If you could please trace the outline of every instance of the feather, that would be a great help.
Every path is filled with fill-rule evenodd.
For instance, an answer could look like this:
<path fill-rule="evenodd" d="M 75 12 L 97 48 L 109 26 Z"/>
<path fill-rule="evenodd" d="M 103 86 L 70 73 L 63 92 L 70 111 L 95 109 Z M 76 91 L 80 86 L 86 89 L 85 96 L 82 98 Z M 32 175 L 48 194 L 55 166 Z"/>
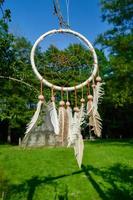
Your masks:
<path fill-rule="evenodd" d="M 73 145 L 74 149 L 74 153 L 79 167 L 80 169 L 81 165 L 83 156 L 84 145 L 83 140 L 81 133 L 81 113 L 79 112 L 74 112 L 73 122 L 71 127 L 72 127 L 71 137 L 70 138 L 69 145 Z"/>
<path fill-rule="evenodd" d="M 43 102 L 43 101 L 40 100 L 37 105 L 37 108 L 30 122 L 29 124 L 28 122 L 27 128 L 25 134 L 29 133 L 34 127 L 35 126 L 39 116 Z"/>
<path fill-rule="evenodd" d="M 74 115 L 72 119 L 71 127 L 71 131 L 69 136 L 68 147 L 74 145 L 75 141 L 77 137 L 79 126 L 80 128 L 79 123 L 79 113 L 78 112 L 74 112 Z"/>
<path fill-rule="evenodd" d="M 81 103 L 80 111 L 79 114 L 79 118 L 80 126 L 82 126 L 84 122 L 85 116 L 85 108 L 84 103 Z"/>
<path fill-rule="evenodd" d="M 95 86 L 94 88 L 93 86 L 93 94 L 94 98 L 93 96 L 92 110 L 89 114 L 89 126 L 90 126 L 94 127 L 91 129 L 94 130 L 95 136 L 96 134 L 99 138 L 101 136 L 102 126 L 101 120 L 102 122 L 102 120 L 98 112 L 98 105 L 99 103 L 103 97 L 104 93 L 102 86 L 105 83 L 102 83 L 98 82 Z"/>
<path fill-rule="evenodd" d="M 58 116 L 59 124 L 59 133 L 61 140 L 63 146 L 64 137 L 64 133 L 65 123 L 65 109 L 63 105 L 60 105 L 59 110 L 59 118 Z"/>
<path fill-rule="evenodd" d="M 89 125 L 93 127 L 92 130 L 94 131 L 95 135 L 97 135 L 99 138 L 101 136 L 102 126 L 101 120 L 102 122 L 102 120 L 98 112 L 99 111 L 97 111 L 94 116 L 93 111 L 92 114 L 89 119 Z"/>
<path fill-rule="evenodd" d="M 102 83 L 98 82 L 95 86 L 94 90 L 93 88 L 94 96 L 94 105 L 97 109 L 99 103 L 100 103 L 103 97 L 104 93 L 104 91 L 102 87 L 105 83 Z"/>
<path fill-rule="evenodd" d="M 75 155 L 79 168 L 81 168 L 82 161 L 84 148 L 84 144 L 82 136 L 80 132 L 80 130 L 78 136 L 77 134 L 77 139 L 75 140 L 74 147 L 74 151 Z"/>
<path fill-rule="evenodd" d="M 48 109 L 49 107 L 48 111 L 50 112 L 50 116 L 51 122 L 54 128 L 54 131 L 56 135 L 59 135 L 59 124 L 57 112 L 55 104 L 55 102 L 53 101 L 49 104 Z"/>
<path fill-rule="evenodd" d="M 48 103 L 42 106 L 42 112 L 41 112 L 39 117 L 40 121 L 41 121 L 43 122 L 39 125 L 42 126 L 42 131 L 46 131 L 55 133 L 53 123 L 52 125 L 51 116 L 51 102 L 48 102 Z"/>
<path fill-rule="evenodd" d="M 68 145 L 69 147 L 71 142 L 69 141 L 71 141 L 72 131 L 72 125 L 73 121 L 72 110 L 70 106 L 67 106 L 66 111 L 68 118 L 68 139 L 67 137 L 68 143 Z"/>
<path fill-rule="evenodd" d="M 54 137 L 55 131 L 53 125 L 51 121 L 51 102 L 50 102 L 46 104 L 43 104 L 37 121 L 37 126 L 33 126 L 35 127 L 28 133 L 27 133 L 23 139 L 22 144 L 23 147 L 28 146 L 40 146 L 47 145 L 48 135 L 52 135 L 53 139 Z"/>
<path fill-rule="evenodd" d="M 37 105 L 37 108 L 30 122 L 28 123 L 24 138 L 23 137 L 22 146 L 26 146 L 28 140 L 30 136 L 31 132 L 36 125 L 38 120 L 41 109 L 43 103 L 44 102 L 40 100 Z"/>

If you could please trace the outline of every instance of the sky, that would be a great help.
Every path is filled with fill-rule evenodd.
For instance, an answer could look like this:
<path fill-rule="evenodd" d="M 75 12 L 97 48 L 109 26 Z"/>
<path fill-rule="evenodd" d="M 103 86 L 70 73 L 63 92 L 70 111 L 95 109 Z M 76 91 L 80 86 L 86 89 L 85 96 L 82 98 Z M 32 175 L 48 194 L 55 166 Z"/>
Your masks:
<path fill-rule="evenodd" d="M 57 17 L 53 14 L 54 9 L 53 8 L 53 1 L 51 0 L 5 0 L 4 8 L 9 8 L 11 11 L 12 21 L 10 24 L 10 32 L 11 32 L 18 36 L 23 36 L 27 38 L 32 43 L 34 43 L 37 38 L 44 33 L 50 30 L 59 28 Z M 101 16 L 99 0 L 69 0 L 69 11 L 70 25 L 71 29 L 79 32 L 89 39 L 88 40 L 92 43 L 94 42 L 98 34 L 102 33 L 106 30 L 108 29 L 108 24 L 107 24 L 101 20 Z M 65 19 L 67 15 L 66 8 L 66 0 L 59 0 L 61 8 L 64 17 Z"/>

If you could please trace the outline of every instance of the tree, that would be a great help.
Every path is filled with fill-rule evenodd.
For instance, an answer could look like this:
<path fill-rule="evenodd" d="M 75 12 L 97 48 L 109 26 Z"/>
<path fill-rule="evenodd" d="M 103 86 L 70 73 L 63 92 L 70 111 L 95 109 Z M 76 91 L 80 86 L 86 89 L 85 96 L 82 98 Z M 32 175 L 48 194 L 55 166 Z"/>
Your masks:
<path fill-rule="evenodd" d="M 114 124 L 114 128 L 123 129 L 118 131 L 124 132 L 131 128 L 131 113 L 130 109 L 132 109 L 133 101 L 133 84 L 132 80 L 133 68 L 132 69 L 133 62 L 132 58 L 133 52 L 133 0 L 101 0 L 101 4 L 102 16 L 103 21 L 107 21 L 111 26 L 109 30 L 102 34 L 97 37 L 96 43 L 100 44 L 102 49 L 106 49 L 108 52 L 108 57 L 109 61 L 108 66 L 109 66 L 108 70 L 103 74 L 105 75 L 106 87 L 105 85 L 107 99 L 105 97 L 106 110 L 112 110 L 115 115 L 114 117 L 109 117 L 109 123 Z M 110 116 L 110 112 L 106 111 L 106 115 Z"/>
<path fill-rule="evenodd" d="M 2 16 L 0 20 L 0 61 L 1 59 L 0 66 L 0 84 L 2 89 L 0 95 L 0 122 L 5 124 L 5 127 L 8 127 L 8 139 L 10 140 L 11 133 L 19 132 L 18 137 L 23 133 L 24 133 L 24 129 L 25 125 L 29 120 L 33 112 L 30 108 L 35 107 L 35 96 L 37 97 L 39 93 L 37 89 L 36 89 L 39 85 L 32 71 L 29 58 L 30 56 L 31 44 L 24 38 L 17 38 L 8 32 L 8 23 L 11 19 L 10 10 L 3 10 L 2 6 L 3 6 L 4 1 L 0 1 L 0 7 L 2 12 Z"/>

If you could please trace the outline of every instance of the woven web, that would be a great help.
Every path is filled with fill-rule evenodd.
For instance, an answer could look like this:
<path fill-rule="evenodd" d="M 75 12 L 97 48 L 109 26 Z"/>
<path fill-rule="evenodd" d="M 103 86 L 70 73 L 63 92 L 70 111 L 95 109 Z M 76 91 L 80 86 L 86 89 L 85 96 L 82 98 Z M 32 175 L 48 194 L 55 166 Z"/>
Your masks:
<path fill-rule="evenodd" d="M 93 70 L 93 58 L 92 54 L 86 45 L 80 40 L 76 37 L 70 34 L 66 33 L 57 33 L 59 34 L 54 34 L 50 36 L 47 36 L 40 44 L 37 50 L 36 51 L 35 60 L 36 66 L 39 72 L 43 77 L 45 79 L 51 83 L 62 87 L 69 87 L 77 85 L 83 82 L 90 77 L 91 74 Z"/>

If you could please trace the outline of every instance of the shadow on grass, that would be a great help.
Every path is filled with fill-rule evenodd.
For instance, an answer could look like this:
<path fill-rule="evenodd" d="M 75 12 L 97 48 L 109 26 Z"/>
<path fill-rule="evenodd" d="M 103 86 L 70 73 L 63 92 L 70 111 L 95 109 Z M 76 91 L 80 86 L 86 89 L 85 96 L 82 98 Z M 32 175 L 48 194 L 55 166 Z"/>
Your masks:
<path fill-rule="evenodd" d="M 35 193 L 36 189 L 42 186 L 41 191 L 44 189 L 44 187 L 50 186 L 50 190 L 47 190 L 51 193 L 52 197 L 49 197 L 49 200 L 68 200 L 69 198 L 69 192 L 68 187 L 67 185 L 63 185 L 63 180 L 62 182 L 58 182 L 59 179 L 62 179 L 69 176 L 72 178 L 71 176 L 75 176 L 78 174 L 83 173 L 85 174 L 87 179 L 91 184 L 102 200 L 118 200 L 119 198 L 122 200 L 132 200 L 133 198 L 132 186 L 133 184 L 133 169 L 131 169 L 124 165 L 118 163 L 108 168 L 96 168 L 90 165 L 84 166 L 86 165 L 82 165 L 82 169 L 78 171 L 74 172 L 70 174 L 65 174 L 53 177 L 54 176 L 41 177 L 35 176 L 19 185 L 9 185 L 9 187 L 5 197 L 5 200 L 15 199 L 25 200 L 23 199 L 29 200 L 33 200 L 33 197 L 35 200 Z M 16 195 L 16 198 L 13 198 L 13 195 Z M 82 200 L 82 198 L 81 196 L 78 198 Z M 45 195 L 43 199 L 45 200 Z M 46 193 L 47 189 L 45 188 Z M 89 186 L 88 189 L 89 191 Z"/>
<path fill-rule="evenodd" d="M 67 175 L 66 174 L 53 177 L 49 175 L 50 176 L 45 177 L 44 179 L 40 179 L 40 178 L 36 176 L 27 181 L 26 180 L 26 184 L 27 184 L 29 189 L 28 193 L 27 200 L 32 200 L 35 192 L 36 188 L 37 187 L 42 184 L 49 184 L 53 186 L 55 190 L 55 195 L 54 200 L 68 200 L 68 188 L 65 184 L 63 191 L 64 194 L 59 194 L 57 189 L 58 183 L 57 184 L 56 180 L 69 176 L 78 174 L 82 172 L 80 169 L 79 171 L 77 171 Z M 22 187 L 25 185 L 20 185 L 20 187 Z"/>
<path fill-rule="evenodd" d="M 54 197 L 51 199 L 48 200 L 68 200 L 68 186 L 64 184 L 62 188 L 60 188 L 60 184 L 58 184 L 57 180 L 59 179 L 66 178 L 64 177 L 75 175 L 80 173 L 84 171 L 81 170 L 74 172 L 70 174 L 65 174 L 53 177 L 50 175 L 46 177 L 42 178 L 42 177 L 35 176 L 30 179 L 19 185 L 9 185 L 5 200 L 8 200 L 13 198 L 11 197 L 15 194 L 17 195 L 18 193 L 18 200 L 19 198 L 20 200 L 22 195 L 27 196 L 26 199 L 27 200 L 33 200 L 34 195 L 37 188 L 38 187 L 42 185 L 49 185 L 53 187 L 54 189 L 53 193 Z M 45 196 L 44 195 L 44 200 L 45 200 Z M 23 198 L 25 199 L 25 197 L 21 198 L 24 199 Z"/>
<path fill-rule="evenodd" d="M 94 188 L 98 193 L 102 200 L 119 200 L 117 199 L 121 198 L 121 200 L 132 200 L 133 198 L 133 193 L 132 189 L 133 181 L 133 169 L 130 169 L 126 166 L 125 166 L 118 163 L 108 168 L 103 168 L 99 169 L 89 165 L 86 166 L 82 165 L 82 168 L 87 177 L 89 182 L 91 182 L 91 183 Z M 99 183 L 95 180 L 94 175 L 98 177 L 97 180 L 101 179 L 101 183 Z"/>

